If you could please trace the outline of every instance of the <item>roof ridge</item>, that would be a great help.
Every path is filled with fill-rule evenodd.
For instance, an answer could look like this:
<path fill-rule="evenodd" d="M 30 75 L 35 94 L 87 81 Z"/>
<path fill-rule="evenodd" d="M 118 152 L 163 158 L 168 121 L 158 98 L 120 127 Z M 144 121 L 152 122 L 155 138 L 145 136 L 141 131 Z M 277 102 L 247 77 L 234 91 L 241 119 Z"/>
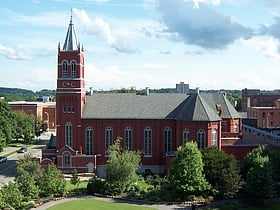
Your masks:
<path fill-rule="evenodd" d="M 199 99 L 201 102 L 203 108 L 209 121 L 212 121 L 213 120 L 210 113 L 209 112 L 209 111 L 213 112 L 213 108 L 207 103 L 207 99 L 206 101 L 199 93 L 197 94 Z"/>

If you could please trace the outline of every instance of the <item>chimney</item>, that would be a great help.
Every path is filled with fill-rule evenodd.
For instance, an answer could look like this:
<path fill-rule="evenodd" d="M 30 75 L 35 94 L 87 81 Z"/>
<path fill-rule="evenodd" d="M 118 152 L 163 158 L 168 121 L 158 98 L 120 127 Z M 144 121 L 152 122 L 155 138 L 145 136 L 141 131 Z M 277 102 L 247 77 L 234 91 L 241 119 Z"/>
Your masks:
<path fill-rule="evenodd" d="M 146 94 L 148 97 L 149 93 L 149 87 L 146 87 Z"/>

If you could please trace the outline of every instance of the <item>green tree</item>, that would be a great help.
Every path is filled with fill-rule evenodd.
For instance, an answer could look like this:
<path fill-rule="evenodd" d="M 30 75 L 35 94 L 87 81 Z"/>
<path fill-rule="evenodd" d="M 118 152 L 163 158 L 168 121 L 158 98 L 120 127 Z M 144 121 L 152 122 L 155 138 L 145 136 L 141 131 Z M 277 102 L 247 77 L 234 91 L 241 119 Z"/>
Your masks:
<path fill-rule="evenodd" d="M 22 136 L 24 138 L 25 144 L 29 144 L 34 136 L 35 136 L 35 119 L 34 115 L 28 114 L 24 112 L 20 111 L 15 111 L 14 113 L 16 120 L 16 131 L 18 136 Z"/>
<path fill-rule="evenodd" d="M 42 169 L 40 165 L 37 161 L 33 161 L 33 158 L 31 154 L 25 154 L 24 156 L 17 161 L 17 170 L 15 178 L 22 175 L 23 172 L 28 172 L 29 175 L 34 178 L 35 181 L 37 182 L 40 177 L 41 173 L 42 173 Z"/>
<path fill-rule="evenodd" d="M 4 135 L 4 143 L 5 145 L 10 142 L 11 142 L 15 133 L 15 127 L 16 127 L 14 114 L 7 102 L 0 100 L 0 129 L 1 131 Z"/>
<path fill-rule="evenodd" d="M 66 191 L 66 181 L 62 178 L 61 173 L 54 164 L 49 164 L 45 170 L 43 172 L 41 177 L 39 178 L 38 183 L 39 188 L 42 196 L 50 196 L 65 195 Z"/>
<path fill-rule="evenodd" d="M 211 184 L 213 188 L 217 198 L 231 198 L 235 196 L 237 192 L 241 189 L 243 183 L 241 178 L 240 171 L 240 167 L 233 155 L 228 154 L 223 151 L 218 150 L 217 148 L 212 147 L 202 150 L 202 157 L 204 165 L 204 171 L 207 181 Z"/>
<path fill-rule="evenodd" d="M 207 181 L 203 172 L 203 167 L 202 156 L 195 142 L 189 142 L 183 146 L 178 147 L 176 157 L 173 162 L 170 170 L 169 179 L 170 183 L 173 187 L 183 199 L 188 199 L 193 196 L 198 196 L 202 195 L 211 188 L 210 184 Z"/>
<path fill-rule="evenodd" d="M 23 198 L 23 196 L 20 191 L 18 187 L 18 184 L 13 182 L 9 182 L 8 184 L 1 187 L 0 192 L 2 201 L 2 205 L 5 205 L 0 207 L 2 208 L 7 207 L 11 207 L 17 209 L 18 209 L 21 207 L 21 203 Z"/>
<path fill-rule="evenodd" d="M 6 144 L 4 132 L 3 134 L 2 130 L 0 130 L 0 152 L 2 152 L 4 147 L 5 147 Z"/>
<path fill-rule="evenodd" d="M 75 188 L 77 189 L 79 185 L 80 181 L 80 178 L 78 177 L 78 173 L 76 169 L 74 169 L 72 173 L 72 176 L 70 180 L 71 184 L 74 185 Z"/>
<path fill-rule="evenodd" d="M 107 161 L 106 168 L 106 180 L 113 192 L 111 193 L 117 193 L 124 192 L 129 185 L 136 182 L 138 178 L 136 171 L 139 167 L 140 161 L 141 159 L 140 152 L 125 150 L 123 150 L 120 144 L 121 140 L 123 140 L 119 136 L 114 143 L 114 144 L 110 146 L 108 151 L 109 157 Z"/>
<path fill-rule="evenodd" d="M 35 182 L 34 177 L 29 175 L 28 171 L 24 171 L 22 168 L 18 169 L 23 171 L 17 173 L 19 174 L 15 180 L 18 185 L 18 188 L 23 196 L 23 200 L 25 201 L 29 201 L 33 199 L 37 199 L 39 196 L 39 189 Z"/>
<path fill-rule="evenodd" d="M 247 176 L 245 186 L 245 191 L 250 195 L 254 197 L 262 198 L 267 197 L 272 197 L 275 195 L 274 186 L 275 188 L 275 183 L 273 179 L 273 173 L 272 166 L 269 160 L 269 156 L 262 157 L 260 153 L 257 153 L 257 154 L 252 161 L 252 166 L 249 170 Z"/>

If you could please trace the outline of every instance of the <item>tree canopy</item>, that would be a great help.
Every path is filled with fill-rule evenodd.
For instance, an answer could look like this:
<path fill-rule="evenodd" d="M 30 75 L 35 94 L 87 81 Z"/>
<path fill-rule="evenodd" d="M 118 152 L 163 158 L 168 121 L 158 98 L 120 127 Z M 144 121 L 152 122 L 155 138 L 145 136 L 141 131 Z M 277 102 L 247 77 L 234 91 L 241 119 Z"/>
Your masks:
<path fill-rule="evenodd" d="M 203 168 L 202 155 L 195 142 L 189 142 L 183 146 L 178 147 L 177 151 L 177 155 L 173 162 L 171 169 L 170 168 L 169 180 L 172 186 L 177 190 L 178 194 L 182 196 L 187 199 L 191 196 L 199 196 L 203 195 L 206 191 L 210 189 L 210 185 L 207 181 L 203 172 Z"/>
<path fill-rule="evenodd" d="M 114 143 L 114 144 L 109 147 L 108 154 L 108 160 L 106 166 L 106 182 L 112 186 L 110 187 L 116 191 L 122 192 L 126 190 L 127 187 L 138 179 L 138 176 L 136 172 L 140 164 L 141 157 L 140 156 L 140 152 L 127 150 L 123 150 L 120 144 L 122 138 L 118 137 Z"/>
<path fill-rule="evenodd" d="M 202 150 L 202 157 L 204 165 L 204 170 L 205 176 L 207 180 L 212 186 L 214 190 L 215 197 L 220 198 L 230 198 L 234 197 L 241 188 L 243 183 L 241 178 L 240 171 L 240 167 L 237 161 L 233 155 L 228 154 L 223 151 L 221 151 L 214 147 L 213 147 Z"/>

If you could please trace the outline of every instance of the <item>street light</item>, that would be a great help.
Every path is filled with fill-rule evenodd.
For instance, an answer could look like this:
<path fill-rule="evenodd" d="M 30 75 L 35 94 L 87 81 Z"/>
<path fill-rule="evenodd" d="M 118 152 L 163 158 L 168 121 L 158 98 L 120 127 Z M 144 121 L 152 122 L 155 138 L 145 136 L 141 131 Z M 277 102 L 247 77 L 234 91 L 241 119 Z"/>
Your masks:
<path fill-rule="evenodd" d="M 44 112 L 45 115 L 46 113 L 47 119 L 47 133 L 49 130 L 49 113 L 48 112 Z"/>

